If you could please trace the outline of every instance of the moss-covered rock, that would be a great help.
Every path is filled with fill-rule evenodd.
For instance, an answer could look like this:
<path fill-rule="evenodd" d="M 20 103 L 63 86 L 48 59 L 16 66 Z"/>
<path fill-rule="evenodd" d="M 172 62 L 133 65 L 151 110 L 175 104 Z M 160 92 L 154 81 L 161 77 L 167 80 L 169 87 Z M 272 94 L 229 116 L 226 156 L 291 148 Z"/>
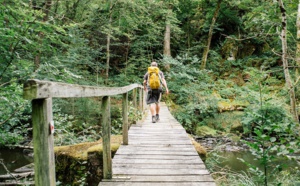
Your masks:
<path fill-rule="evenodd" d="M 205 148 L 199 143 L 191 136 L 189 135 L 190 140 L 191 140 L 193 145 L 195 148 L 195 149 L 200 157 L 205 159 L 207 154 L 207 152 Z"/>
<path fill-rule="evenodd" d="M 196 134 L 197 136 L 210 137 L 215 137 L 217 136 L 217 132 L 216 130 L 211 128 L 207 126 L 198 126 L 196 129 Z"/>
<path fill-rule="evenodd" d="M 249 104 L 248 102 L 245 102 L 234 100 L 230 101 L 219 101 L 218 104 L 218 108 L 219 112 L 231 111 L 235 111 L 236 110 L 241 111 L 245 109 Z"/>
<path fill-rule="evenodd" d="M 242 133 L 243 133 L 244 129 L 243 131 L 243 127 L 242 123 L 238 122 L 234 122 L 231 127 L 230 130 L 230 132 L 239 134 Z"/>
<path fill-rule="evenodd" d="M 98 184 L 103 177 L 102 172 L 103 163 L 102 160 L 102 139 L 95 142 L 82 143 L 74 145 L 54 147 L 56 162 L 56 174 L 57 180 L 64 184 L 73 185 L 80 185 L 83 183 L 87 183 L 92 186 Z M 122 135 L 117 135 L 115 136 L 111 136 L 111 143 L 112 155 L 114 155 L 122 142 Z"/>

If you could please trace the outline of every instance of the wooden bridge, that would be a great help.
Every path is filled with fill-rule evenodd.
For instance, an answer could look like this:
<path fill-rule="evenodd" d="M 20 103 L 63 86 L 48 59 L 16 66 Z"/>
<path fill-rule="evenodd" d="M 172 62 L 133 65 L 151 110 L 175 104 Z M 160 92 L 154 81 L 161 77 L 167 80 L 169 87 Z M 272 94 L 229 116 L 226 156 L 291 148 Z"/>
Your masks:
<path fill-rule="evenodd" d="M 216 185 L 196 151 L 182 126 L 175 120 L 168 110 L 166 106 L 162 106 L 160 116 L 161 120 L 157 123 L 151 123 L 150 114 L 143 122 L 131 127 L 129 132 L 128 121 L 128 93 L 133 90 L 132 97 L 133 105 L 138 108 L 141 112 L 145 111 L 145 95 L 141 85 L 134 84 L 124 87 L 97 87 L 85 86 L 54 82 L 35 80 L 28 80 L 24 85 L 24 98 L 32 101 L 33 143 L 34 141 L 34 157 L 35 185 L 50 186 L 56 186 L 55 173 L 55 164 L 53 148 L 53 133 L 54 125 L 52 113 L 52 98 L 100 97 L 102 97 L 101 109 L 102 119 L 103 147 L 103 175 L 104 179 L 98 184 L 101 186 L 114 185 L 160 185 L 164 186 L 189 185 L 211 186 Z M 122 103 L 123 117 L 123 143 L 112 160 L 111 156 L 110 139 L 111 127 L 110 120 L 110 96 L 113 96 L 121 94 L 123 99 Z"/>
<path fill-rule="evenodd" d="M 132 186 L 156 185 L 163 186 L 182 186 L 187 185 L 196 186 L 213 186 L 215 185 L 214 181 L 210 175 L 191 142 L 184 128 L 173 117 L 166 106 L 162 104 L 160 115 L 160 121 L 157 123 L 151 123 L 151 114 L 149 113 L 145 121 L 137 125 L 131 127 L 129 131 L 129 145 L 122 145 L 118 150 L 112 161 L 112 168 L 113 174 L 112 179 L 104 179 L 98 186 L 117 186 L 121 185 Z"/>

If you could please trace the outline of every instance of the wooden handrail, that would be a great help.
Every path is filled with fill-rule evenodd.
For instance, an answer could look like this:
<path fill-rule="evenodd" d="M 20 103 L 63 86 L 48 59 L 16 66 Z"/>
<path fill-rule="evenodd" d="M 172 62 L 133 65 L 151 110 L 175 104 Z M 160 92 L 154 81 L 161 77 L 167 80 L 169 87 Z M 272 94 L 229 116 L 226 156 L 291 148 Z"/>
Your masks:
<path fill-rule="evenodd" d="M 28 100 L 46 98 L 50 97 L 55 98 L 63 98 L 86 97 L 91 97 L 112 96 L 122 94 L 130 91 L 136 88 L 143 88 L 142 85 L 136 84 L 132 84 L 127 86 L 121 87 L 104 87 L 86 86 L 74 84 L 70 84 L 58 82 L 44 81 L 39 80 L 35 79 L 30 79 L 25 82 L 24 87 L 24 93 L 23 97 Z"/>
<path fill-rule="evenodd" d="M 134 84 L 122 87 L 103 87 L 87 86 L 57 82 L 45 81 L 34 79 L 29 79 L 24 84 L 23 95 L 24 99 L 32 100 L 32 112 L 33 132 L 35 176 L 35 185 L 54 186 L 56 182 L 55 179 L 55 163 L 53 145 L 54 147 L 53 132 L 54 126 L 52 108 L 52 98 L 100 97 L 102 97 L 102 103 L 101 110 L 102 114 L 103 152 L 103 177 L 106 179 L 112 179 L 112 163 L 110 141 L 111 130 L 110 107 L 110 96 L 118 95 L 122 94 L 123 99 L 122 103 L 123 113 L 123 144 L 128 146 L 128 92 L 133 90 L 133 105 L 140 108 L 138 109 L 143 112 L 145 109 L 145 97 L 142 85 Z M 139 89 L 139 104 L 137 104 L 137 89 Z"/>

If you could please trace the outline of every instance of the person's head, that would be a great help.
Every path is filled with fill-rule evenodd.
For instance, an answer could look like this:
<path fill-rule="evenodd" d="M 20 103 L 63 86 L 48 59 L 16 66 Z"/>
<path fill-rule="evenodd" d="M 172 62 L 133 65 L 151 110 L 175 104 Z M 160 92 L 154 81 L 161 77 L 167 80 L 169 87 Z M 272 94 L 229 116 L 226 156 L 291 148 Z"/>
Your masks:
<path fill-rule="evenodd" d="M 151 61 L 151 66 L 153 67 L 157 67 L 158 66 L 157 62 L 153 61 L 152 63 Z"/>

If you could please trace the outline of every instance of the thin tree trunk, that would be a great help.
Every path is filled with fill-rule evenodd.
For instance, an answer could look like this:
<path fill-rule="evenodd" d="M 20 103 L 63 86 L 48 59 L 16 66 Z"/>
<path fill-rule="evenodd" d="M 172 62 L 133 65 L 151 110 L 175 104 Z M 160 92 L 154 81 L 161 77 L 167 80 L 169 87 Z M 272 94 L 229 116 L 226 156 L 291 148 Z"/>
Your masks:
<path fill-rule="evenodd" d="M 166 24 L 166 27 L 164 39 L 164 50 L 163 52 L 164 56 L 168 56 L 169 57 L 171 56 L 170 41 L 170 35 L 171 31 L 170 28 L 170 24 Z M 166 65 L 165 66 L 166 70 L 169 70 L 170 69 L 170 65 L 168 64 Z"/>
<path fill-rule="evenodd" d="M 295 92 L 294 89 L 291 78 L 289 73 L 287 55 L 287 38 L 286 40 L 287 24 L 286 11 L 283 4 L 282 0 L 278 0 L 279 7 L 280 7 L 282 23 L 281 39 L 282 43 L 282 59 L 284 71 L 285 78 L 287 87 L 289 91 L 290 97 L 291 114 L 293 115 L 295 121 L 298 122 L 299 122 L 296 106 Z"/>
<path fill-rule="evenodd" d="M 108 84 L 109 73 L 110 59 L 110 37 L 111 31 L 112 15 L 112 11 L 113 5 L 112 0 L 110 2 L 109 17 L 109 32 L 107 36 L 107 52 L 106 50 L 107 55 L 106 66 L 106 71 L 105 75 L 106 79 L 105 80 L 105 84 Z"/>
<path fill-rule="evenodd" d="M 220 7 L 222 0 L 218 0 L 216 9 L 215 10 L 212 20 L 212 22 L 210 26 L 208 37 L 206 49 L 205 47 L 202 59 L 201 69 L 205 69 L 206 68 L 207 58 L 209 51 L 210 46 L 213 33 L 213 29 L 219 12 Z"/>
<path fill-rule="evenodd" d="M 297 30 L 297 42 L 296 57 L 296 63 L 299 68 L 300 66 L 300 0 L 298 6 L 297 20 L 296 24 Z M 296 78 L 300 77 L 299 76 L 299 70 L 300 69 L 296 68 Z"/>
<path fill-rule="evenodd" d="M 164 50 L 163 54 L 166 56 L 171 56 L 170 41 L 170 32 L 171 34 L 170 28 L 170 24 L 166 24 L 166 28 L 164 38 Z"/>
<path fill-rule="evenodd" d="M 53 0 L 45 0 L 45 5 L 43 10 L 44 14 L 43 21 L 44 22 L 48 21 L 50 9 L 51 9 L 52 1 Z M 38 53 L 35 57 L 34 62 L 34 71 L 35 71 L 39 68 L 41 59 L 41 52 L 40 49 Z M 42 44 L 42 41 L 44 37 L 44 33 L 40 32 L 39 35 L 40 44 Z M 34 8 L 38 8 L 36 6 L 36 1 L 33 1 L 33 4 Z"/>

